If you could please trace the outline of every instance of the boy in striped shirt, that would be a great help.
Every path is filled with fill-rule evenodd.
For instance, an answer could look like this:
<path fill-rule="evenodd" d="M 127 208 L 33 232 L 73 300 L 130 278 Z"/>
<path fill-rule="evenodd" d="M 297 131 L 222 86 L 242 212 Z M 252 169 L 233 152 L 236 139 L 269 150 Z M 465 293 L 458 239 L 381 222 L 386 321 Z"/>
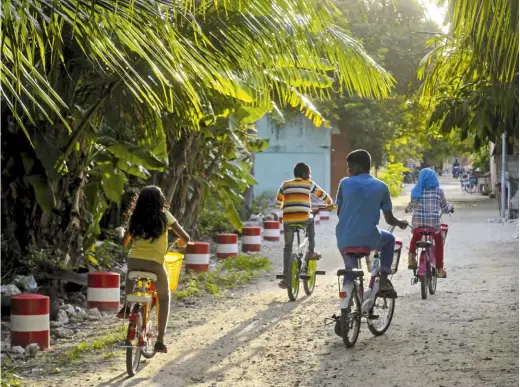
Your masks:
<path fill-rule="evenodd" d="M 284 235 L 285 239 L 284 256 L 284 272 L 285 278 L 288 278 L 292 252 L 292 247 L 294 239 L 294 232 L 291 226 L 297 224 L 306 226 L 309 243 L 307 255 L 307 259 L 318 259 L 322 257 L 314 251 L 315 243 L 315 237 L 314 220 L 311 213 L 311 194 L 315 196 L 326 204 L 331 206 L 333 203 L 331 197 L 315 183 L 311 179 L 311 171 L 309 166 L 304 163 L 298 163 L 294 168 L 294 173 L 295 179 L 284 182 L 278 192 L 276 207 L 283 210 Z M 280 288 L 287 289 L 287 284 L 286 280 L 282 280 L 279 284 Z"/>

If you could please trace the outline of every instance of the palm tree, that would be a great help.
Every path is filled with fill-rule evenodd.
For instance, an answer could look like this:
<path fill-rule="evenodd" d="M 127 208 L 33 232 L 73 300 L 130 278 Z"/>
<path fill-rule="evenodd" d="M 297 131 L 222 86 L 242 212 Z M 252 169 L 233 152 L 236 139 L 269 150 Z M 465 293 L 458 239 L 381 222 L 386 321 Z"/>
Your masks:
<path fill-rule="evenodd" d="M 432 40 L 433 49 L 425 58 L 418 75 L 425 78 L 423 89 L 423 101 L 434 105 L 435 109 L 430 120 L 432 124 L 439 124 L 445 133 L 455 128 L 461 128 L 463 139 L 471 135 L 475 137 L 476 149 L 488 141 L 495 141 L 504 131 L 518 139 L 518 2 L 511 0 L 448 0 L 448 20 L 450 27 L 447 35 Z"/>
<path fill-rule="evenodd" d="M 146 182 L 152 172 L 168 170 L 168 177 L 173 183 L 168 196 L 186 202 L 181 215 L 193 214 L 199 208 L 204 189 L 208 189 L 208 180 L 196 182 L 202 173 L 209 173 L 217 167 L 233 171 L 224 175 L 214 174 L 210 183 L 239 193 L 243 186 L 239 181 L 254 182 L 248 177 L 246 144 L 248 140 L 246 126 L 278 106 L 300 107 L 318 126 L 324 120 L 310 100 L 326 98 L 331 88 L 368 97 L 386 97 L 393 79 L 367 55 L 361 45 L 332 23 L 339 14 L 330 1 L 317 3 L 309 0 L 235 2 L 189 1 L 89 1 L 85 0 L 39 1 L 7 0 L 3 2 L 2 24 L 2 121 L 10 131 L 3 137 L 4 149 L 15 143 L 24 144 L 5 152 L 6 173 L 2 177 L 5 204 L 17 209 L 13 217 L 6 214 L 6 222 L 19 221 L 18 227 L 30 230 L 18 243 L 24 245 L 52 243 L 53 249 L 79 257 L 80 246 L 88 246 L 100 232 L 99 221 L 110 203 L 119 203 L 128 180 Z M 238 158 L 246 164 L 237 170 L 229 161 Z M 182 167 L 196 155 L 191 171 Z M 239 122 L 232 126 L 225 124 L 230 118 Z M 230 201 L 222 197 L 227 208 Z M 23 200 L 28 206 L 17 206 Z"/>

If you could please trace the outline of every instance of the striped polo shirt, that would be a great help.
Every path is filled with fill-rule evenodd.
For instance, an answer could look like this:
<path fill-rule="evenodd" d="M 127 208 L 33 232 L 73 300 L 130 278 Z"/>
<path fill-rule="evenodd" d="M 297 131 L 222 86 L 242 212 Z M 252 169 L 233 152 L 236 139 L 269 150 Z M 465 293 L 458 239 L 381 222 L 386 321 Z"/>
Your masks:
<path fill-rule="evenodd" d="M 315 183 L 311 180 L 304 180 L 300 178 L 296 178 L 296 179 L 284 182 L 278 192 L 276 205 L 283 209 L 283 223 L 300 223 L 307 222 L 311 215 L 311 199 L 310 195 L 312 194 L 322 201 L 329 205 L 332 204 L 332 200 L 328 194 Z"/>

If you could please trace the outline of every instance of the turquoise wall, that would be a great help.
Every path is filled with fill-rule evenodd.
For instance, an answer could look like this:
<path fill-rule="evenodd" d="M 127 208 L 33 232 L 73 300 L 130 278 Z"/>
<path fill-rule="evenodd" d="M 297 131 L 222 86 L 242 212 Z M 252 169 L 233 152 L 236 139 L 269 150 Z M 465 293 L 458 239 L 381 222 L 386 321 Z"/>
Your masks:
<path fill-rule="evenodd" d="M 263 152 L 256 154 L 255 167 L 255 177 L 258 183 L 254 190 L 256 196 L 264 193 L 275 195 L 283 181 L 293 179 L 293 166 L 299 162 L 304 162 L 310 166 L 312 171 L 312 179 L 326 191 L 330 193 L 330 160 L 331 130 L 323 127 L 317 128 L 306 117 L 298 118 L 279 126 L 269 118 L 265 117 L 256 123 L 257 135 L 261 138 L 266 138 L 270 140 L 270 146 Z"/>

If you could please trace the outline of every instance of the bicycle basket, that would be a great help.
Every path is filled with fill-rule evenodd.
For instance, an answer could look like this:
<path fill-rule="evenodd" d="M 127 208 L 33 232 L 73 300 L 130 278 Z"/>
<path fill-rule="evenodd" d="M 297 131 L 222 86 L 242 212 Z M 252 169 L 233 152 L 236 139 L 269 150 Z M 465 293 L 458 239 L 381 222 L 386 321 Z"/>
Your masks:
<path fill-rule="evenodd" d="M 392 270 L 392 274 L 395 274 L 398 270 L 399 263 L 402 250 L 402 242 L 400 241 L 396 241 L 395 244 L 394 251 L 394 255 L 391 270 Z"/>
<path fill-rule="evenodd" d="M 168 252 L 166 256 L 165 255 L 165 260 L 164 265 L 168 275 L 169 283 L 169 289 L 171 292 L 175 291 L 178 285 L 179 279 L 180 277 L 182 264 L 184 255 L 176 252 Z"/>

